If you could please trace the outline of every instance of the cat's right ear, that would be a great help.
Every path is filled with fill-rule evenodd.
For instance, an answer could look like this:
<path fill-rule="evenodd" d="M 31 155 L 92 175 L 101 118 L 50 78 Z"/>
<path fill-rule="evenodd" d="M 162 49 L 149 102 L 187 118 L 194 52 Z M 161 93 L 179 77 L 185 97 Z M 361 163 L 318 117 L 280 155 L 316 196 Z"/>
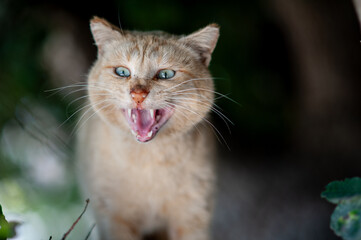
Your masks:
<path fill-rule="evenodd" d="M 121 35 L 121 30 L 117 27 L 109 23 L 109 22 L 102 18 L 95 16 L 90 21 L 90 26 L 92 34 L 98 49 L 98 53 L 99 55 L 103 54 L 104 47 L 106 44 L 111 42 L 117 39 L 121 38 L 122 34 Z"/>

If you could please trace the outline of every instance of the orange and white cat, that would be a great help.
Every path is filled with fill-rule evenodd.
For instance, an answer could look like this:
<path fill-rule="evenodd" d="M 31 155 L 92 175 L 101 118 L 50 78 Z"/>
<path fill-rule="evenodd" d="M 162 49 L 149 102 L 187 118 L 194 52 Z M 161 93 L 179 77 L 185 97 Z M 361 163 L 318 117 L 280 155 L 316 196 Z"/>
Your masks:
<path fill-rule="evenodd" d="M 89 74 L 88 81 L 89 100 L 93 111 L 79 130 L 77 152 L 82 186 L 86 195 L 92 201 L 101 240 L 137 240 L 149 235 L 160 236 L 173 240 L 209 240 L 209 226 L 212 214 L 212 203 L 215 177 L 214 170 L 214 140 L 208 117 L 214 99 L 212 78 L 208 70 L 208 66 L 219 35 L 219 26 L 212 24 L 188 36 L 175 36 L 160 32 L 147 32 L 123 31 L 101 18 L 95 17 L 91 20 L 91 30 L 98 49 L 98 57 Z"/>

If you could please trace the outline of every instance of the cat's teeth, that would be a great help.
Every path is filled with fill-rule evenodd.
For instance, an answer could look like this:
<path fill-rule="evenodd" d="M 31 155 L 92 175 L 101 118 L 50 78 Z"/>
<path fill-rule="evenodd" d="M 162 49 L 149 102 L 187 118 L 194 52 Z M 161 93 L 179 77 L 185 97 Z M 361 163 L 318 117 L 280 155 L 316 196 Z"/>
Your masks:
<path fill-rule="evenodd" d="M 159 121 L 161 116 L 159 115 L 156 116 L 156 121 Z"/>
<path fill-rule="evenodd" d="M 149 111 L 150 111 L 151 118 L 154 119 L 155 111 L 154 109 L 150 109 Z"/>
<path fill-rule="evenodd" d="M 136 122 L 136 118 L 135 114 L 132 114 L 132 118 L 134 122 L 135 124 Z"/>
<path fill-rule="evenodd" d="M 147 135 L 147 137 L 151 137 L 152 135 L 152 131 L 150 131 Z"/>
<path fill-rule="evenodd" d="M 128 116 L 131 116 L 131 109 L 128 109 Z"/>

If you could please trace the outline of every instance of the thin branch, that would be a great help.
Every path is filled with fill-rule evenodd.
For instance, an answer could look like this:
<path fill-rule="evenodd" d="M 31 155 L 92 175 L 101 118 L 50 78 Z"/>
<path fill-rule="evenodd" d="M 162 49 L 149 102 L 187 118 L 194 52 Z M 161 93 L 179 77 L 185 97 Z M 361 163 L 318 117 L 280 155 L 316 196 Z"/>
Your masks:
<path fill-rule="evenodd" d="M 76 220 L 69 229 L 63 236 L 61 240 L 65 240 L 66 238 L 74 228 L 82 216 L 85 212 L 89 203 L 89 199 L 87 199 L 86 202 L 86 204 L 83 211 L 82 212 Z"/>
<path fill-rule="evenodd" d="M 85 240 L 89 240 L 88 239 L 96 225 L 95 223 L 94 223 L 86 236 Z"/>

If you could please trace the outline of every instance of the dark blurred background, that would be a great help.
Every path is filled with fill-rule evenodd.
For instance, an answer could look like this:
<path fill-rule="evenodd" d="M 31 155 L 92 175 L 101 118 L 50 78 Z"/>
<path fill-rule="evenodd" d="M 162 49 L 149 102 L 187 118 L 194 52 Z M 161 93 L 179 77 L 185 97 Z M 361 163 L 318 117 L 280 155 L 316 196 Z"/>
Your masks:
<path fill-rule="evenodd" d="M 220 141 L 218 166 L 219 184 L 213 229 L 214 239 L 277 240 L 323 240 L 337 239 L 328 227 L 333 206 L 320 198 L 320 193 L 329 181 L 361 175 L 361 87 L 360 27 L 353 1 L 311 0 L 191 1 L 104 0 L 95 2 L 0 0 L 0 202 L 8 218 L 21 221 L 17 239 L 47 239 L 51 235 L 59 239 L 81 210 L 84 200 L 79 196 L 74 171 L 73 149 L 77 112 L 84 102 L 82 86 L 61 88 L 73 84 L 85 84 L 87 71 L 97 55 L 89 29 L 89 19 L 96 14 L 127 30 L 161 30 L 176 34 L 187 34 L 214 22 L 221 26 L 221 34 L 209 68 L 215 78 L 216 90 L 237 102 L 237 104 L 224 97 L 215 102 L 235 125 L 230 124 L 231 134 L 222 119 L 214 114 L 214 121 L 226 142 Z M 79 225 L 68 239 L 83 239 L 93 221 L 90 217 Z"/>

